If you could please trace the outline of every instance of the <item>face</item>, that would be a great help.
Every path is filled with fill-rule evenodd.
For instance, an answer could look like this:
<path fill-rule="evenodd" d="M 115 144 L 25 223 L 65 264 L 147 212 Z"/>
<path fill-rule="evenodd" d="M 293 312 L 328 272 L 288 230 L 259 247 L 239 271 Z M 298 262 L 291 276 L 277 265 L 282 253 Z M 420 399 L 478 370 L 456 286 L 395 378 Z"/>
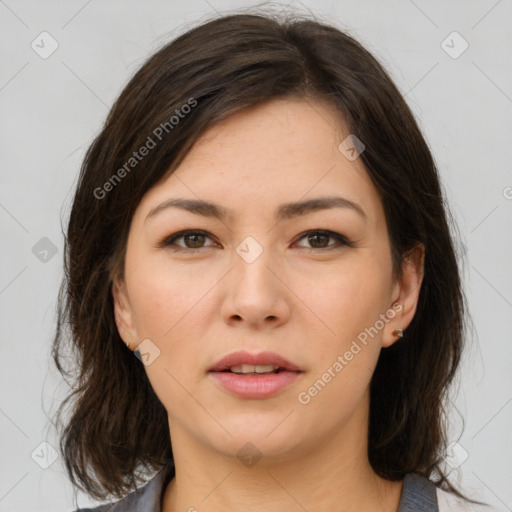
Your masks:
<path fill-rule="evenodd" d="M 319 101 L 275 100 L 237 114 L 214 126 L 201 138 L 175 173 L 149 190 L 134 213 L 127 244 L 124 279 L 115 283 L 114 292 L 116 320 L 121 337 L 133 347 L 144 341 L 145 369 L 155 392 L 168 412 L 171 435 L 191 439 L 216 451 L 233 455 L 249 441 L 268 457 L 294 453 L 300 455 L 348 430 L 365 433 L 368 408 L 368 387 L 381 349 L 396 341 L 395 328 L 405 329 L 414 315 L 422 272 L 417 265 L 406 271 L 400 281 L 394 278 L 386 223 L 380 199 L 360 159 L 350 159 L 337 147 L 349 134 L 335 110 Z M 286 384 L 268 395 L 256 397 L 251 383 L 243 396 L 223 386 L 218 375 L 209 371 L 221 358 L 236 351 L 276 353 L 301 370 L 290 374 Z M 190 209 L 169 205 L 176 199 L 214 203 L 218 208 Z M 301 209 L 283 205 L 327 198 L 340 198 L 328 204 L 310 203 Z M 253 375 L 237 376 L 230 373 L 228 378 L 242 386 L 240 379 L 262 379 Z M 267 376 L 267 382 L 275 382 L 276 376 Z"/>

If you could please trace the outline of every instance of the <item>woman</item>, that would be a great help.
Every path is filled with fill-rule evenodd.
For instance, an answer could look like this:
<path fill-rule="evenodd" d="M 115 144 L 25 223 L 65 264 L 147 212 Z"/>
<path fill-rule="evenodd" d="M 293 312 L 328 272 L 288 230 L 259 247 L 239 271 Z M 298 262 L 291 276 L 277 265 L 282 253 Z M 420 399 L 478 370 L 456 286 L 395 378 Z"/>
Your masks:
<path fill-rule="evenodd" d="M 442 467 L 447 442 L 443 414 L 447 389 L 457 370 L 463 346 L 465 302 L 438 175 L 431 153 L 405 101 L 380 64 L 357 41 L 335 28 L 310 19 L 282 19 L 256 15 L 236 15 L 217 18 L 187 32 L 153 55 L 129 82 L 110 112 L 104 128 L 89 149 L 82 168 L 68 226 L 65 282 L 53 352 L 58 369 L 66 374 L 63 359 L 66 324 L 80 369 L 70 396 L 71 415 L 62 432 L 61 447 L 71 481 L 95 498 L 116 497 L 118 504 L 94 510 L 144 511 L 293 510 L 425 511 L 454 510 L 462 494 L 449 484 Z M 144 488 L 139 485 L 158 469 Z"/>

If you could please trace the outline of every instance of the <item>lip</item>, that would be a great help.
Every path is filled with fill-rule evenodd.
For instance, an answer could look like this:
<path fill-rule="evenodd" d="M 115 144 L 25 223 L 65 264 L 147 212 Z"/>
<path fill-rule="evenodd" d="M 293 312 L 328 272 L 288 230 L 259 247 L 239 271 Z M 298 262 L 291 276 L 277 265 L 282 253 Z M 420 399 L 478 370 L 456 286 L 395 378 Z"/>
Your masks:
<path fill-rule="evenodd" d="M 213 379 L 216 384 L 229 393 L 244 398 L 262 399 L 276 395 L 291 386 L 303 372 L 299 367 L 278 354 L 271 352 L 262 352 L 258 354 L 251 354 L 245 351 L 239 351 L 227 355 L 216 363 L 209 371 L 209 377 Z M 260 365 L 272 364 L 280 368 L 279 372 L 274 374 L 258 375 L 241 375 L 222 371 L 241 364 Z"/>
<path fill-rule="evenodd" d="M 229 354 L 218 361 L 209 371 L 212 372 L 221 372 L 231 367 L 244 364 L 253 365 L 267 365 L 272 364 L 287 371 L 298 372 L 303 371 L 297 366 L 278 354 L 273 352 L 261 352 L 257 354 L 252 354 L 246 351 L 237 351 Z"/>

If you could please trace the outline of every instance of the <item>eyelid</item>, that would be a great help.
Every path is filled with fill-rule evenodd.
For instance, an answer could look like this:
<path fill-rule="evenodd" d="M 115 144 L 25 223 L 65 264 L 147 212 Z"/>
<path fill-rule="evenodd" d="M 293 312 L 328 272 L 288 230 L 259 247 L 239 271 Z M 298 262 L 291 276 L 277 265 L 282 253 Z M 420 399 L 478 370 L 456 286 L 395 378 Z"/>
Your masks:
<path fill-rule="evenodd" d="M 176 240 L 180 239 L 187 235 L 194 234 L 204 235 L 204 236 L 213 240 L 213 236 L 205 230 L 197 229 L 186 229 L 188 230 L 183 230 L 166 237 L 157 244 L 157 248 L 168 248 Z M 189 252 L 193 252 L 204 249 L 212 246 L 208 246 L 200 248 L 189 248 L 180 246 L 176 246 L 180 249 Z"/>
<path fill-rule="evenodd" d="M 311 229 L 304 232 L 297 237 L 297 241 L 301 241 L 303 239 L 308 235 L 313 234 L 320 234 L 328 236 L 333 239 L 337 240 L 337 243 L 328 245 L 326 248 L 301 247 L 307 250 L 325 252 L 331 249 L 335 249 L 341 246 L 346 246 L 353 247 L 355 244 L 342 234 L 326 229 L 316 228 L 318 229 Z"/>
<path fill-rule="evenodd" d="M 333 249 L 339 248 L 343 246 L 354 247 L 355 243 L 349 240 L 348 238 L 341 234 L 330 230 L 318 228 L 305 231 L 296 237 L 294 244 L 303 239 L 308 235 L 313 234 L 320 234 L 328 236 L 337 240 L 337 243 L 328 245 L 324 248 L 304 247 L 298 247 L 313 252 L 327 252 Z M 158 248 L 168 248 L 173 245 L 174 242 L 190 234 L 197 234 L 202 235 L 212 240 L 216 239 L 208 232 L 201 229 L 186 229 L 188 230 L 183 230 L 166 237 L 155 246 Z M 198 248 L 189 248 L 181 246 L 175 246 L 177 247 L 176 251 L 195 252 L 206 249 L 213 246 L 214 244 Z"/>

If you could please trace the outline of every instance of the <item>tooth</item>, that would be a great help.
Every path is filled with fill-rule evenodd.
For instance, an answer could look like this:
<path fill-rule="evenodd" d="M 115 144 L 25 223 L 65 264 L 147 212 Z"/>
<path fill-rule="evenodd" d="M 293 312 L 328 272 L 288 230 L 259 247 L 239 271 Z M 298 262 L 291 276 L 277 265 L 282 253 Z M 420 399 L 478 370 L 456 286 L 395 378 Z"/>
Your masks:
<path fill-rule="evenodd" d="M 242 365 L 233 366 L 229 369 L 234 373 L 247 373 L 254 372 L 254 366 L 252 365 L 248 365 L 244 364 Z"/>
<path fill-rule="evenodd" d="M 273 372 L 273 371 L 278 368 L 271 364 L 269 365 L 258 365 L 254 366 L 254 372 L 259 373 Z"/>
<path fill-rule="evenodd" d="M 243 365 L 232 366 L 230 369 L 231 372 L 236 373 L 241 373 L 245 374 L 252 373 L 265 373 L 272 372 L 278 369 L 278 367 L 272 364 L 268 365 L 253 365 L 241 364 Z"/>

